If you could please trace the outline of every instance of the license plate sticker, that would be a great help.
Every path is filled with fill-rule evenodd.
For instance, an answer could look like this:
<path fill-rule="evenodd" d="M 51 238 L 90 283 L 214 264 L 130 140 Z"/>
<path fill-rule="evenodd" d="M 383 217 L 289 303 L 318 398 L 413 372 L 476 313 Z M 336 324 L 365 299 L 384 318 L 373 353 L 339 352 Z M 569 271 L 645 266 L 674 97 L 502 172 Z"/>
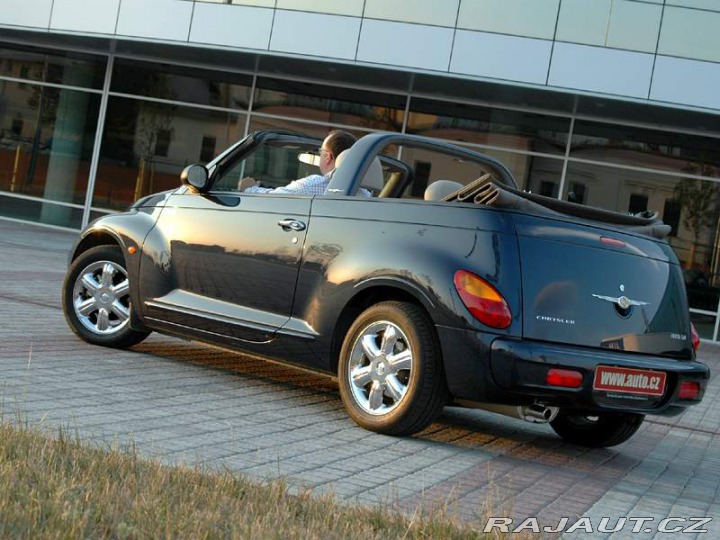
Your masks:
<path fill-rule="evenodd" d="M 599 366 L 596 368 L 593 389 L 599 391 L 638 394 L 652 396 L 662 396 L 665 390 L 666 382 L 666 372 L 633 369 L 607 366 Z"/>

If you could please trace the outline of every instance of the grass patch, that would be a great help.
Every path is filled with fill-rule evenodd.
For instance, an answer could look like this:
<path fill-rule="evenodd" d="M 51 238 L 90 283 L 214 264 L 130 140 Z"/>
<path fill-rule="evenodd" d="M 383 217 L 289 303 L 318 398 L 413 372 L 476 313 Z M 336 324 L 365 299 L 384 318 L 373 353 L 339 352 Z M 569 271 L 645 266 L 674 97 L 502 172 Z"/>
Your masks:
<path fill-rule="evenodd" d="M 339 505 L 332 496 L 312 496 L 310 491 L 292 496 L 282 481 L 266 484 L 250 481 L 228 471 L 216 472 L 197 467 L 165 466 L 158 461 L 140 458 L 132 448 L 105 450 L 93 448 L 62 430 L 52 435 L 0 421 L 0 538 L 194 538 L 280 538 L 284 539 L 331 538 L 485 538 L 490 536 L 454 522 L 446 515 L 406 517 L 388 509 Z"/>

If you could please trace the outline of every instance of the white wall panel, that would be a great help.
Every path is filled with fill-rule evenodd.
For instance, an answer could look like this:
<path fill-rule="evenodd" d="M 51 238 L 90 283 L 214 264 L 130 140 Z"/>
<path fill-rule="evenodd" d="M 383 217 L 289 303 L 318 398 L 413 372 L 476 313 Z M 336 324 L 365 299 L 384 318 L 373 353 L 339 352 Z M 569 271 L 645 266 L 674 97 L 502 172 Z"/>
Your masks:
<path fill-rule="evenodd" d="M 241 5 L 253 6 L 258 7 L 264 7 L 275 8 L 276 0 L 232 0 L 232 4 Z M 220 0 L 219 4 L 220 3 L 228 3 L 224 0 Z"/>
<path fill-rule="evenodd" d="M 609 28 L 609 23 L 611 0 L 566 0 L 561 3 L 557 24 L 556 39 L 570 42 L 601 46 L 605 44 Z"/>
<path fill-rule="evenodd" d="M 363 23 L 358 50 L 357 60 L 368 62 L 443 71 L 448 71 L 454 29 L 425 26 L 394 22 L 371 20 L 366 19 Z"/>
<path fill-rule="evenodd" d="M 49 25 L 52 5 L 52 0 L 2 0 L 0 7 L 0 24 L 16 25 L 48 29 Z"/>
<path fill-rule="evenodd" d="M 654 55 L 564 43 L 556 43 L 554 48 L 548 84 L 552 86 L 642 98 L 648 98 Z"/>
<path fill-rule="evenodd" d="M 559 0 L 461 0 L 459 15 L 458 28 L 516 35 L 535 38 L 550 39 L 554 36 L 559 4 Z"/>
<path fill-rule="evenodd" d="M 678 56 L 701 60 L 720 62 L 720 13 L 673 7 L 668 6 L 665 9 L 658 48 L 658 53 L 671 56 Z"/>
<path fill-rule="evenodd" d="M 364 0 L 277 0 L 276 5 L 277 9 L 282 9 L 324 13 L 330 14 L 354 16 L 360 17 L 362 15 Z"/>
<path fill-rule="evenodd" d="M 86 0 L 54 0 L 51 24 L 51 29 L 67 30 L 92 33 L 114 34 L 118 15 L 120 0 L 94 0 L 90 3 Z"/>
<path fill-rule="evenodd" d="M 563 0 L 560 11 L 556 36 L 558 40 L 590 45 L 602 46 L 654 53 L 657 43 L 662 9 L 660 5 L 642 2 L 619 0 Z"/>
<path fill-rule="evenodd" d="M 670 5 L 686 7 L 709 10 L 716 11 L 720 11 L 720 2 L 717 0 L 667 0 L 665 4 Z"/>
<path fill-rule="evenodd" d="M 270 37 L 272 25 L 273 10 L 269 9 L 217 4 L 197 3 L 195 7 L 190 34 L 190 42 L 207 43 L 236 47 L 268 50 Z"/>
<path fill-rule="evenodd" d="M 371 18 L 440 26 L 455 27 L 458 11 L 459 0 L 422 0 L 422 5 L 419 9 L 417 0 L 365 0 L 364 17 Z"/>
<path fill-rule="evenodd" d="M 548 70 L 552 42 L 528 38 L 459 30 L 455 38 L 450 71 L 456 73 L 540 84 L 545 84 Z"/>
<path fill-rule="evenodd" d="M 117 28 L 117 35 L 133 36 L 180 41 L 187 41 L 188 37 L 193 2 L 182 2 L 175 0 L 122 0 L 120 10 Z"/>
<path fill-rule="evenodd" d="M 348 59 L 354 59 L 360 27 L 360 18 L 280 10 L 276 10 L 270 46 L 271 50 L 301 54 Z"/>
<path fill-rule="evenodd" d="M 720 64 L 659 56 L 656 60 L 650 99 L 687 105 L 712 108 L 720 110 Z"/>
<path fill-rule="evenodd" d="M 607 46 L 651 53 L 655 53 L 657 45 L 662 14 L 662 6 L 639 2 L 618 0 L 614 3 L 608 31 Z"/>

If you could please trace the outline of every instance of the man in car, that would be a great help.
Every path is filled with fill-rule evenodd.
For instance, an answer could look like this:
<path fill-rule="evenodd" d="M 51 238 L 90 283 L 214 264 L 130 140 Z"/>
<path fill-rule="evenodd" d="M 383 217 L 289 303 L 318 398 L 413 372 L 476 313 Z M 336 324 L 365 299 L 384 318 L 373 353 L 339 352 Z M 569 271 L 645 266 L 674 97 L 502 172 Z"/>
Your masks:
<path fill-rule="evenodd" d="M 267 193 L 288 194 L 323 195 L 334 173 L 337 156 L 343 151 L 351 147 L 357 139 L 351 134 L 341 130 L 333 130 L 325 138 L 319 150 L 320 163 L 319 164 L 320 174 L 314 174 L 291 182 L 285 186 L 276 188 L 268 188 L 260 187 L 257 181 L 250 177 L 243 178 L 238 185 L 238 190 L 249 193 Z"/>

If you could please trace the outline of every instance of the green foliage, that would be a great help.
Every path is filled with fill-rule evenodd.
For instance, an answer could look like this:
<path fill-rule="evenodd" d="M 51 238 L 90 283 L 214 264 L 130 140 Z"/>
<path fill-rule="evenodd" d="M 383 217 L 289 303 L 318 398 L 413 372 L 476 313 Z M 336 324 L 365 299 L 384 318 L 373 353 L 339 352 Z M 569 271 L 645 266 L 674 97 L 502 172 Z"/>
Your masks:
<path fill-rule="evenodd" d="M 682 211 L 683 223 L 687 229 L 691 231 L 696 243 L 701 231 L 714 224 L 715 216 L 713 210 L 715 206 L 717 197 L 717 185 L 712 182 L 689 178 L 683 178 L 674 188 L 674 199 L 680 204 Z M 715 171 L 713 167 L 704 164 L 700 165 L 689 164 L 684 170 L 695 175 L 714 176 Z"/>

